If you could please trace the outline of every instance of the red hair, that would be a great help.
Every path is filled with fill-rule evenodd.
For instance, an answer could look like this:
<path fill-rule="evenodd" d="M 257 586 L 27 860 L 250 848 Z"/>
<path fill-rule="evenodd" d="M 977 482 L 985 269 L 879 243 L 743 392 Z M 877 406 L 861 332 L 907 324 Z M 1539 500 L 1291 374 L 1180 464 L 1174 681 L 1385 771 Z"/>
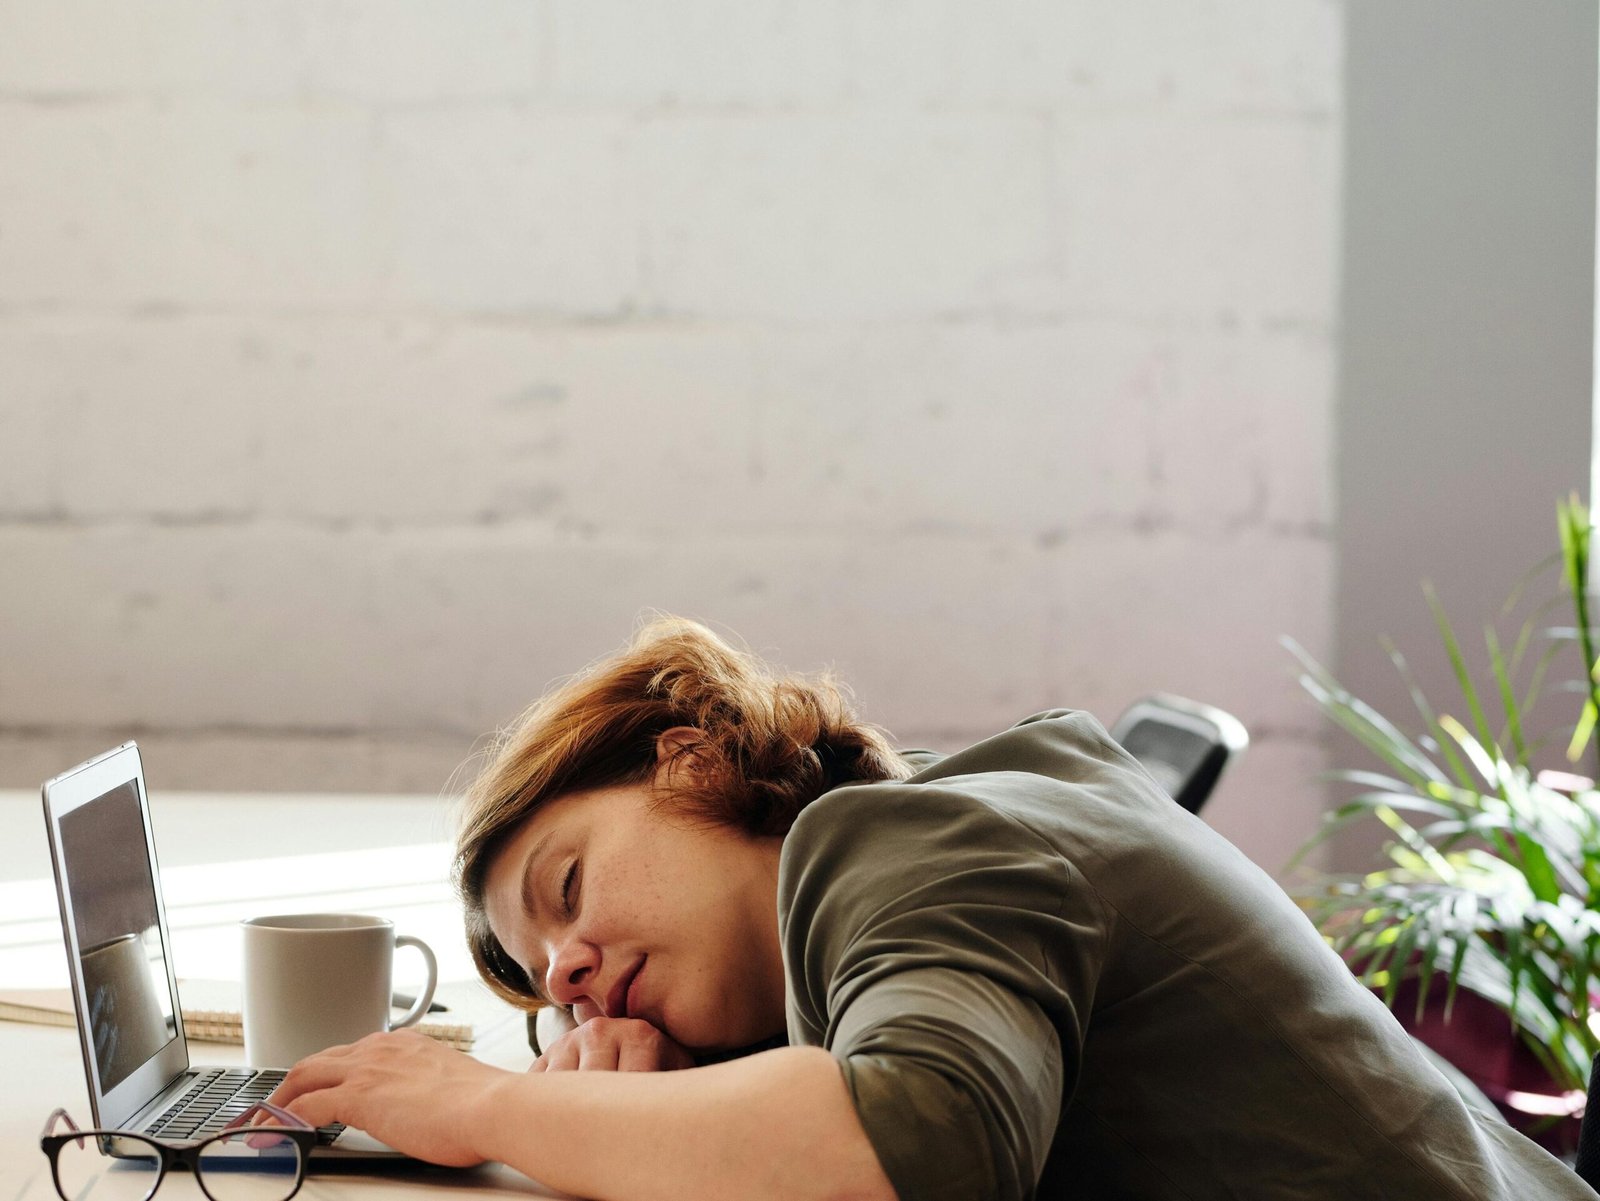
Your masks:
<path fill-rule="evenodd" d="M 489 928 L 484 905 L 485 876 L 497 853 L 532 814 L 559 795 L 648 781 L 656 772 L 658 735 L 672 727 L 694 727 L 702 736 L 669 761 L 670 800 L 676 812 L 762 836 L 784 835 L 805 806 L 832 787 L 851 782 L 906 778 L 911 772 L 880 730 L 857 719 L 841 686 L 829 675 L 782 674 L 696 622 L 668 617 L 647 623 L 623 649 L 554 688 L 532 706 L 488 754 L 488 762 L 467 792 L 456 847 L 454 879 L 465 908 L 468 944 L 478 970 L 493 991 L 522 1008 L 537 1008 L 541 998 Z M 694 771 L 675 774 L 670 767 L 681 756 L 692 756 Z"/>

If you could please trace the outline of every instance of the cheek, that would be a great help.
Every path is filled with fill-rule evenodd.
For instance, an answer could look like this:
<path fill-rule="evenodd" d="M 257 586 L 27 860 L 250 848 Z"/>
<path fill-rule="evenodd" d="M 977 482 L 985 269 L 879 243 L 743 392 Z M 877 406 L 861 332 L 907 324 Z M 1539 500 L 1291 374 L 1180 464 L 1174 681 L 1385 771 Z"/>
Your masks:
<path fill-rule="evenodd" d="M 520 965 L 531 963 L 530 953 L 533 949 L 529 932 L 519 910 L 511 914 L 502 906 L 495 904 L 492 894 L 486 898 L 485 912 L 490 932 L 507 955 Z"/>
<path fill-rule="evenodd" d="M 511 931 L 495 932 L 495 939 L 504 954 L 526 975 L 529 967 L 526 967 L 535 961 L 530 955 L 528 946 Z"/>
<path fill-rule="evenodd" d="M 670 880 L 664 879 L 646 865 L 631 863 L 619 868 L 608 862 L 590 873 L 580 905 L 579 920 L 580 933 L 599 943 L 630 943 L 659 937 L 673 906 L 674 889 Z"/>
<path fill-rule="evenodd" d="M 659 940 L 659 930 L 651 920 L 650 906 L 637 903 L 637 898 L 631 895 L 618 895 L 613 893 L 591 899 L 586 898 L 573 932 L 580 940 L 605 948 L 630 949 L 647 949 Z"/>

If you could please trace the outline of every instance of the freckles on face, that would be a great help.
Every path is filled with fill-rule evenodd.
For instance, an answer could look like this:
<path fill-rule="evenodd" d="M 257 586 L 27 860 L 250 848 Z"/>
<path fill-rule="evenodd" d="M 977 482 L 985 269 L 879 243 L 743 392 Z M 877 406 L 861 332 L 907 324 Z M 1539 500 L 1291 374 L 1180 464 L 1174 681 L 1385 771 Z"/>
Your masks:
<path fill-rule="evenodd" d="M 484 906 L 491 930 L 505 952 L 519 965 L 542 996 L 545 989 L 544 973 L 548 962 L 548 937 L 560 915 L 562 889 L 557 880 L 562 870 L 557 863 L 565 858 L 559 826 L 530 820 L 492 860 L 485 881 Z"/>
<path fill-rule="evenodd" d="M 621 788 L 557 799 L 530 817 L 491 861 L 485 881 L 484 907 L 492 932 L 543 998 L 568 1006 L 579 1019 L 618 1010 L 649 1020 L 685 1046 L 736 1046 L 782 1030 L 783 978 L 776 933 L 777 839 L 758 843 L 725 829 L 694 826 L 659 810 L 646 789 Z"/>
<path fill-rule="evenodd" d="M 519 965 L 542 996 L 562 1005 L 574 1005 L 585 996 L 598 1006 L 617 1007 L 620 972 L 650 938 L 642 918 L 651 912 L 650 899 L 662 891 L 639 860 L 648 844 L 638 821 L 648 796 L 634 796 L 634 789 L 620 788 L 557 798 L 529 817 L 491 861 L 485 880 L 484 907 L 491 929 L 507 954 Z"/>

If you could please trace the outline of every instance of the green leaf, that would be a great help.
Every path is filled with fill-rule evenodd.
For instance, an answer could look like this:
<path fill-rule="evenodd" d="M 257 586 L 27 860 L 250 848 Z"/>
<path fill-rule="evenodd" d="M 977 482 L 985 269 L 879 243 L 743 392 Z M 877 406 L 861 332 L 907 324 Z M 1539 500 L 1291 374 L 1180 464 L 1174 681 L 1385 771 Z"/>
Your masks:
<path fill-rule="evenodd" d="M 1292 642 L 1284 642 L 1302 663 L 1301 685 L 1331 723 L 1347 731 L 1379 761 L 1377 769 L 1334 773 L 1347 788 L 1307 846 L 1352 823 L 1377 821 L 1386 833 L 1383 867 L 1360 875 L 1326 876 L 1300 902 L 1328 943 L 1392 1004 L 1403 981 L 1417 976 L 1419 1011 L 1443 989 L 1447 1017 L 1462 988 L 1487 999 L 1507 1014 L 1510 1026 L 1563 1087 L 1583 1088 L 1600 1040 L 1590 1021 L 1589 988 L 1600 976 L 1600 789 L 1568 794 L 1538 783 L 1530 766 L 1546 746 L 1555 751 L 1565 742 L 1575 759 L 1592 751 L 1600 725 L 1600 668 L 1588 586 L 1592 535 L 1587 511 L 1575 500 L 1558 508 L 1563 576 L 1551 601 L 1536 608 L 1508 645 L 1493 624 L 1483 629 L 1491 679 L 1473 681 L 1450 622 L 1430 587 L 1424 590 L 1467 710 L 1460 719 L 1433 710 L 1397 649 L 1385 644 L 1424 724 L 1410 735 L 1340 686 L 1328 671 Z M 1491 731 L 1479 683 L 1492 686 L 1504 725 Z M 1570 629 L 1549 629 L 1548 608 L 1568 603 L 1577 623 Z M 1569 645 L 1583 666 L 1569 682 L 1553 679 Z M 1539 698 L 1564 707 L 1556 723 L 1533 711 Z M 1504 620 L 1523 603 L 1525 579 L 1501 613 Z"/>
<path fill-rule="evenodd" d="M 1597 660 L 1588 594 L 1589 553 L 1592 528 L 1587 510 L 1574 492 L 1567 503 L 1558 506 L 1558 523 L 1565 574 L 1573 602 L 1583 662 L 1586 670 L 1589 702 L 1579 723 L 1584 735 L 1580 742 L 1576 736 L 1569 748 L 1569 759 L 1576 763 L 1595 727 L 1594 713 L 1600 710 L 1600 686 L 1596 680 Z"/>
<path fill-rule="evenodd" d="M 1493 742 L 1486 718 L 1452 627 L 1431 585 L 1424 581 L 1423 589 L 1441 635 L 1464 698 L 1467 703 L 1478 733 L 1479 742 L 1486 747 L 1493 746 Z"/>
<path fill-rule="evenodd" d="M 1448 978 L 1448 985 L 1443 1019 L 1448 1021 L 1452 1015 L 1455 996 L 1458 990 L 1462 968 L 1469 948 L 1475 935 L 1477 916 L 1477 899 L 1470 893 L 1461 893 L 1454 900 L 1454 915 L 1459 933 L 1456 938 Z"/>
<path fill-rule="evenodd" d="M 1563 563 L 1564 557 L 1561 551 L 1557 550 L 1540 561 L 1526 571 L 1515 583 L 1501 609 L 1501 617 L 1509 616 L 1516 608 L 1527 586 L 1552 568 Z M 1558 523 L 1563 502 L 1558 502 Z"/>
<path fill-rule="evenodd" d="M 1405 659 L 1398 649 L 1386 637 L 1382 643 L 1398 673 L 1405 684 L 1415 707 L 1436 740 L 1457 783 L 1465 787 L 1470 787 L 1470 773 L 1440 729 L 1437 716 L 1411 672 Z"/>
<path fill-rule="evenodd" d="M 1575 728 L 1567 750 L 1568 761 L 1572 763 L 1578 762 L 1593 735 L 1600 709 L 1593 698 L 1586 700 L 1578 722 Z"/>
<path fill-rule="evenodd" d="M 1537 703 L 1549 667 L 1562 648 L 1560 643 L 1552 640 L 1538 658 L 1527 689 L 1520 704 L 1520 711 L 1525 714 L 1530 713 Z"/>
<path fill-rule="evenodd" d="M 1476 739 L 1453 717 L 1446 715 L 1440 718 L 1440 723 L 1446 734 L 1460 746 L 1492 793 L 1500 787 L 1500 776 L 1495 757 L 1487 747 Z"/>
<path fill-rule="evenodd" d="M 1282 642 L 1306 669 L 1300 677 L 1301 685 L 1328 717 L 1354 737 L 1372 753 L 1398 771 L 1407 782 L 1415 787 L 1425 787 L 1429 781 L 1448 783 L 1447 779 L 1435 764 L 1382 715 L 1344 690 L 1324 667 L 1292 639 L 1284 638 Z"/>
<path fill-rule="evenodd" d="M 1491 665 L 1499 690 L 1503 709 L 1512 745 L 1515 751 L 1515 763 L 1525 765 L 1528 760 L 1528 750 L 1522 732 L 1521 717 L 1512 683 L 1494 630 L 1491 626 L 1485 628 L 1486 646 L 1490 656 Z"/>

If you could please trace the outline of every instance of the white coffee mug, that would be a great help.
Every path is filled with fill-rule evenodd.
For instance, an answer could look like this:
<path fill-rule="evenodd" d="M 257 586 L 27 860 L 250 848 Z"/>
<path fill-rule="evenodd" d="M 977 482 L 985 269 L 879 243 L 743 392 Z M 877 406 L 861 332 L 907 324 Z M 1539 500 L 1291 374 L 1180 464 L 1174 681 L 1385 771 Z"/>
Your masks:
<path fill-rule="evenodd" d="M 392 922 L 375 916 L 317 913 L 259 917 L 242 922 L 244 978 L 242 1013 L 246 1062 L 253 1067 L 283 1068 L 327 1047 L 353 1042 L 369 1034 L 413 1025 L 426 1014 L 437 984 L 437 962 L 429 946 L 413 936 L 396 934 Z M 399 946 L 415 946 L 427 964 L 427 981 L 411 1008 L 398 1021 L 391 1022 L 393 955 Z"/>

